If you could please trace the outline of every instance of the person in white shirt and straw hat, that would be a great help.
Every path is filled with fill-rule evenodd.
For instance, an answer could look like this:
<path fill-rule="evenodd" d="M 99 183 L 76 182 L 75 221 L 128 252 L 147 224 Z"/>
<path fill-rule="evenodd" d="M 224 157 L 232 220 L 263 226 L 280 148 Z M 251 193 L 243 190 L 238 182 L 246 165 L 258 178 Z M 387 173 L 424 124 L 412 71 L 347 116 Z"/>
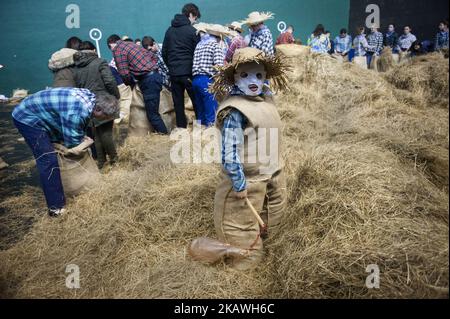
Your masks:
<path fill-rule="evenodd" d="M 248 16 L 246 20 L 242 21 L 242 23 L 248 25 L 251 31 L 251 37 L 249 47 L 255 48 L 260 50 L 264 52 L 268 56 L 274 56 L 274 47 L 273 38 L 272 34 L 270 30 L 264 23 L 266 21 L 274 18 L 274 14 L 270 12 L 251 12 Z"/>

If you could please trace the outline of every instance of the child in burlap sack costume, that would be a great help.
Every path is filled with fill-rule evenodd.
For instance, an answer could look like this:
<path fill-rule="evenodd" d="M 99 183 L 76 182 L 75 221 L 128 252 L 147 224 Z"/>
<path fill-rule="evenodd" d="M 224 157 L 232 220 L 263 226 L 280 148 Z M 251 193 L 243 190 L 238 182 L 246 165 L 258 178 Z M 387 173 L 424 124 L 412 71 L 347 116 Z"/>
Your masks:
<path fill-rule="evenodd" d="M 216 127 L 222 131 L 222 160 L 223 166 L 222 179 L 216 190 L 214 211 L 215 227 L 219 240 L 227 244 L 247 251 L 244 257 L 228 257 L 229 264 L 235 269 L 247 269 L 256 267 L 263 257 L 263 233 L 257 220 L 246 202 L 248 198 L 271 232 L 279 226 L 286 204 L 286 184 L 281 157 L 281 149 L 282 125 L 281 120 L 265 81 L 270 78 L 272 89 L 281 89 L 286 86 L 285 73 L 287 69 L 281 57 L 267 57 L 262 51 L 252 48 L 245 48 L 236 51 L 230 64 L 219 68 L 219 72 L 214 78 L 214 82 L 210 89 L 218 98 L 227 96 L 219 105 L 217 114 Z M 257 151 L 264 143 L 266 147 L 265 155 L 276 151 L 276 161 L 267 163 Z M 231 145 L 227 145 L 227 139 L 234 141 Z M 234 125 L 239 126 L 237 130 L 233 130 Z"/>

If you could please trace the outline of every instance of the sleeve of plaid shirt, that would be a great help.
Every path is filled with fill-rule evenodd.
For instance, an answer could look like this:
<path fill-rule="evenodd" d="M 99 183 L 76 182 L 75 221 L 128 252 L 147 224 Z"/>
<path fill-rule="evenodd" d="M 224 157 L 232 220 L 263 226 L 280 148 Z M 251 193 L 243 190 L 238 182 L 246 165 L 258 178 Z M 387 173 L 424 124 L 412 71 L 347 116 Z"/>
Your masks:
<path fill-rule="evenodd" d="M 376 48 L 375 52 L 378 54 L 382 54 L 381 53 L 383 49 L 383 35 L 380 33 L 378 33 L 376 39 Z"/>
<path fill-rule="evenodd" d="M 131 78 L 130 74 L 128 56 L 128 52 L 125 47 L 116 47 L 113 53 L 115 62 L 116 62 L 116 68 L 126 84 L 130 84 L 131 82 Z"/>
<path fill-rule="evenodd" d="M 239 148 L 243 146 L 244 142 L 244 133 L 245 119 L 241 112 L 234 110 L 225 118 L 222 130 L 222 164 L 227 174 L 230 178 L 234 189 L 237 192 L 243 192 L 247 187 L 246 180 L 243 167 L 240 160 L 239 153 Z"/>
<path fill-rule="evenodd" d="M 238 42 L 236 39 L 233 39 L 233 40 L 229 47 L 225 57 L 225 61 L 227 62 L 231 62 L 234 54 L 236 50 Z"/>

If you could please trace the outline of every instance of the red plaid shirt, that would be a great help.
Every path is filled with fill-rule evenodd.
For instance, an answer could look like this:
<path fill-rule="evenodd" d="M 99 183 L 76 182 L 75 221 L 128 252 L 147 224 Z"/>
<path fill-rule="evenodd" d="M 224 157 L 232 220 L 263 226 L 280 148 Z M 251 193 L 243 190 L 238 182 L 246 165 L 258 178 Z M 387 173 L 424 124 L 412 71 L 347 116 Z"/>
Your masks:
<path fill-rule="evenodd" d="M 277 37 L 276 45 L 285 44 L 291 44 L 295 42 L 295 40 L 292 34 L 288 32 L 283 32 L 285 33 L 280 34 L 278 38 Z"/>
<path fill-rule="evenodd" d="M 157 58 L 146 49 L 131 42 L 127 42 L 119 40 L 116 46 L 112 51 L 116 65 L 118 71 L 126 84 L 131 83 L 131 76 L 139 77 L 158 69 L 157 62 Z"/>
<path fill-rule="evenodd" d="M 225 57 L 225 61 L 229 63 L 231 62 L 234 54 L 237 49 L 245 48 L 247 46 L 245 41 L 243 37 L 240 35 L 236 35 L 238 36 L 234 37 L 229 47 Z"/>

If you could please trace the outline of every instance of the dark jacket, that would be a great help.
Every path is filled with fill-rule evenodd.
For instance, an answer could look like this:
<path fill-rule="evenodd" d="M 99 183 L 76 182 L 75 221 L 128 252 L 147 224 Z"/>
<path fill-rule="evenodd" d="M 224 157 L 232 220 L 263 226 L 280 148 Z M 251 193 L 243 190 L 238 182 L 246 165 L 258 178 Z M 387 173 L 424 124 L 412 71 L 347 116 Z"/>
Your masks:
<path fill-rule="evenodd" d="M 169 76 L 192 76 L 192 69 L 194 53 L 196 46 L 200 40 L 200 38 L 196 33 L 196 29 L 191 24 L 190 20 L 185 15 L 177 14 L 172 21 L 172 25 L 166 32 L 163 44 L 162 53 L 163 59 L 169 70 Z"/>
<path fill-rule="evenodd" d="M 396 49 L 398 47 L 399 43 L 398 38 L 399 40 L 399 37 L 397 33 L 395 32 L 390 35 L 389 36 L 387 32 L 384 36 L 384 46 L 389 47 L 392 49 Z"/>
<path fill-rule="evenodd" d="M 75 53 L 74 58 L 75 66 L 72 70 L 76 83 L 76 87 L 81 88 L 85 88 L 96 94 L 109 94 L 114 96 L 118 99 L 120 99 L 120 95 L 116 81 L 106 60 L 99 58 L 95 52 L 89 51 L 83 51 Z M 96 127 L 111 120 L 99 121 L 93 118 L 93 122 Z"/>
<path fill-rule="evenodd" d="M 71 67 L 67 67 L 65 68 L 64 68 L 54 72 L 54 77 L 52 86 L 53 88 L 70 87 L 76 87 L 76 84 L 74 78 L 73 72 L 73 68 Z"/>
<path fill-rule="evenodd" d="M 114 96 L 118 99 L 120 99 L 120 95 L 116 81 L 106 60 L 99 58 L 95 52 L 85 51 L 77 52 L 74 56 L 75 68 L 72 70 L 74 74 L 76 85 L 80 88 L 85 88 L 96 94 L 108 93 Z"/>

